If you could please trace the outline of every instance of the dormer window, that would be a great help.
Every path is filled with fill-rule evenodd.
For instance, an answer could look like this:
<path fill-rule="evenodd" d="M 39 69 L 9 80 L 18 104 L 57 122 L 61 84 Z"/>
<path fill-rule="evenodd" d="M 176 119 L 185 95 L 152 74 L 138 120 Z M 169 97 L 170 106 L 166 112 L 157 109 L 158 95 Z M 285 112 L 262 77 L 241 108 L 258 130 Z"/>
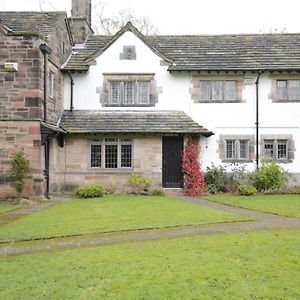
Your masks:
<path fill-rule="evenodd" d="M 109 81 L 109 104 L 113 106 L 124 106 L 145 105 L 150 105 L 150 81 Z"/>

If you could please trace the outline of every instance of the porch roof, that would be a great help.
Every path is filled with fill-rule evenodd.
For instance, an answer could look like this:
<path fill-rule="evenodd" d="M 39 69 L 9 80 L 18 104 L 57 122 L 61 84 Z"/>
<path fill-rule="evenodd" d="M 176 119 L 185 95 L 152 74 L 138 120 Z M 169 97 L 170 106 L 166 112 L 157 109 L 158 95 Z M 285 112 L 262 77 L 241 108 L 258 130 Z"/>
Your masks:
<path fill-rule="evenodd" d="M 108 110 L 95 111 L 87 110 L 77 110 L 73 111 L 64 111 L 59 126 L 69 133 L 129 133 L 152 134 L 200 134 L 208 137 L 214 133 L 200 125 L 194 121 L 182 111 L 145 111 L 137 110 L 133 111 Z"/>

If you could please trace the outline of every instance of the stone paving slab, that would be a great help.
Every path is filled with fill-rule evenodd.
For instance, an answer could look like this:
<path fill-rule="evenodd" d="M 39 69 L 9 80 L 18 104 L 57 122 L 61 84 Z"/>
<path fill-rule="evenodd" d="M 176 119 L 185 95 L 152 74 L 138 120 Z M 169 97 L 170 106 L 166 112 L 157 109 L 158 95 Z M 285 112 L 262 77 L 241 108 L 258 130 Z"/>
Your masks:
<path fill-rule="evenodd" d="M 206 200 L 184 197 L 180 197 L 181 200 L 204 206 L 249 216 L 258 220 L 252 221 L 248 221 L 229 223 L 219 223 L 206 225 L 181 226 L 173 228 L 145 230 L 131 231 L 102 234 L 56 239 L 11 243 L 0 246 L 0 256 L 16 255 L 39 252 L 39 251 L 57 249 L 99 246 L 141 241 L 146 241 L 189 237 L 197 235 L 205 235 L 222 233 L 243 232 L 247 232 L 257 230 L 284 229 L 300 229 L 300 218 L 287 217 L 240 208 L 230 206 Z"/>

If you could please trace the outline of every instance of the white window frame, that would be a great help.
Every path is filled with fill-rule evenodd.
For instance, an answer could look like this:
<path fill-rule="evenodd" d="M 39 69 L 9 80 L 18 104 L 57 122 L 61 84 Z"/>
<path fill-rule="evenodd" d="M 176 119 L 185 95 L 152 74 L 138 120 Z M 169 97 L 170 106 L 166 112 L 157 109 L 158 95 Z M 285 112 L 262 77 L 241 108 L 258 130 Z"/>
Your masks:
<path fill-rule="evenodd" d="M 264 158 L 267 160 L 288 161 L 288 140 L 286 139 L 264 139 Z M 267 157 L 266 154 L 266 147 L 265 149 L 266 142 L 269 142 L 273 147 L 273 155 Z M 279 157 L 279 150 L 280 152 L 279 145 L 281 144 L 285 145 L 286 149 L 285 148 L 286 154 L 286 156 L 284 157 Z"/>
<path fill-rule="evenodd" d="M 279 102 L 300 102 L 300 79 L 277 79 L 276 82 L 276 100 Z M 296 80 L 299 84 L 299 98 L 297 99 L 292 99 L 292 94 L 291 90 L 293 86 L 292 87 L 292 83 Z M 279 98 L 279 94 L 278 92 L 279 86 L 278 86 L 280 82 L 285 82 L 285 91 L 286 97 L 281 99 Z"/>
<path fill-rule="evenodd" d="M 200 97 L 200 102 L 233 102 L 237 101 L 237 80 L 220 80 L 216 79 L 218 80 L 200 80 L 200 92 L 199 99 Z M 234 97 L 235 95 L 234 99 L 228 99 L 229 95 L 228 89 L 229 83 L 231 83 L 234 82 L 235 84 Z M 208 92 L 208 97 L 206 98 L 202 98 L 201 92 L 202 94 L 202 87 L 201 89 L 202 84 L 207 86 Z M 216 88 L 217 83 L 222 85 L 221 86 L 221 93 L 219 99 L 217 99 L 215 95 L 216 93 Z"/>
<path fill-rule="evenodd" d="M 249 148 L 249 140 L 247 139 L 225 139 L 225 160 L 238 161 L 248 161 L 250 160 L 249 153 L 250 153 Z M 234 143 L 234 147 L 233 151 L 234 153 L 234 157 L 228 157 L 227 146 L 227 142 L 232 142 Z M 241 157 L 241 142 L 246 142 L 246 157 Z"/>
<path fill-rule="evenodd" d="M 150 101 L 150 81 L 146 80 L 127 80 L 119 81 L 121 80 L 116 81 L 112 80 L 113 81 L 109 81 L 109 104 L 113 106 L 146 106 L 151 104 Z M 119 83 L 119 89 L 117 102 L 112 98 L 113 92 L 113 85 L 117 85 L 115 84 Z M 133 91 L 132 92 L 132 100 L 128 99 L 127 98 L 127 85 L 130 85 L 128 84 L 132 84 Z M 146 89 L 147 91 L 146 91 L 147 95 L 141 95 L 143 88 L 145 91 L 145 88 L 141 85 L 145 83 L 147 83 L 148 87 Z"/>
<path fill-rule="evenodd" d="M 89 168 L 94 169 L 116 170 L 120 169 L 125 170 L 131 170 L 133 167 L 133 140 L 131 139 L 119 138 L 101 138 L 99 139 L 95 139 L 91 140 L 90 144 L 89 163 Z M 111 145 L 115 143 L 117 146 L 117 167 L 115 168 L 110 168 L 106 167 L 106 145 Z M 92 166 L 93 163 L 92 158 L 92 149 L 93 145 L 101 145 L 101 151 L 100 166 Z M 130 167 L 126 167 L 122 166 L 122 159 L 124 158 L 125 154 L 126 153 L 122 153 L 122 145 L 130 145 L 131 147 L 131 152 L 130 161 L 131 165 Z"/>

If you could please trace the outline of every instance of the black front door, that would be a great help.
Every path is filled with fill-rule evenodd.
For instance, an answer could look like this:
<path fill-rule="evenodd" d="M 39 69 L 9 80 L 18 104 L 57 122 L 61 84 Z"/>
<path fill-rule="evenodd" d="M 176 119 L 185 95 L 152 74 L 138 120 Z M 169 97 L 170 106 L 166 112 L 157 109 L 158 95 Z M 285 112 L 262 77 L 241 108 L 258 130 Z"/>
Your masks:
<path fill-rule="evenodd" d="M 168 188 L 182 188 L 183 186 L 182 160 L 183 146 L 183 137 L 163 137 L 163 168 L 162 172 L 163 176 L 163 187 Z"/>

